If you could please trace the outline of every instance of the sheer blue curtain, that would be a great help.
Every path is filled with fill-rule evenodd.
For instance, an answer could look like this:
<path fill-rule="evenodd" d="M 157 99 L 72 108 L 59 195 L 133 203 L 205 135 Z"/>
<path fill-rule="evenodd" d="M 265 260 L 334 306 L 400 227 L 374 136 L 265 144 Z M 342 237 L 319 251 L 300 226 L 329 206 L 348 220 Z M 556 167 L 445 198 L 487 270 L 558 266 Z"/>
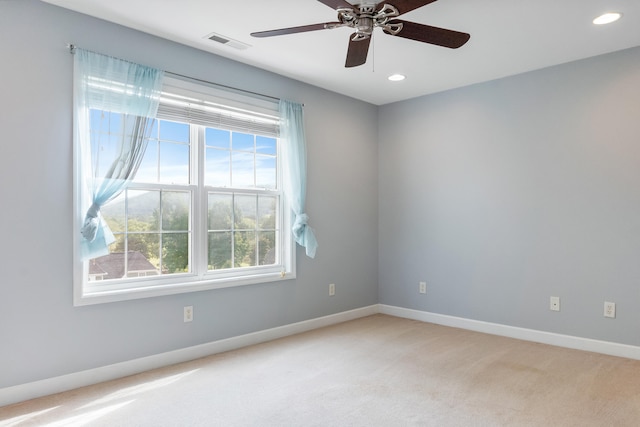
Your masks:
<path fill-rule="evenodd" d="M 162 86 L 163 72 L 159 70 L 76 48 L 74 60 L 74 143 L 76 151 L 76 175 L 81 183 L 77 202 L 84 217 L 78 219 L 81 243 L 81 258 L 85 260 L 109 254 L 108 246 L 116 240 L 100 213 L 101 207 L 119 195 L 133 178 L 144 155 L 150 132 L 154 124 Z M 114 154 L 106 171 L 98 171 L 96 147 L 92 147 L 92 138 L 90 126 L 91 109 L 121 114 L 120 127 L 110 137 L 117 136 Z"/>
<path fill-rule="evenodd" d="M 306 145 L 304 127 L 303 109 L 302 105 L 281 99 L 279 109 L 281 123 L 280 134 L 283 150 L 284 180 L 283 184 L 285 195 L 295 216 L 293 222 L 292 231 L 295 241 L 300 245 L 306 248 L 306 255 L 312 258 L 315 256 L 318 245 L 314 232 L 308 224 L 309 218 L 305 212 L 307 163 L 306 154 Z"/>

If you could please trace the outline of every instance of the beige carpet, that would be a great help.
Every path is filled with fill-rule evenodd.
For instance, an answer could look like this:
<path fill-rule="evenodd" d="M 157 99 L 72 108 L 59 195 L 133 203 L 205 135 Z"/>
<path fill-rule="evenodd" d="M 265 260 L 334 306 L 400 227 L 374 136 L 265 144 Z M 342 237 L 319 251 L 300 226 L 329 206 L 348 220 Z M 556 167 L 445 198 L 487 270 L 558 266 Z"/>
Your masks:
<path fill-rule="evenodd" d="M 515 340 L 382 315 L 381 314 L 151 372 L 1 408 L 0 426 L 386 426 L 640 426 L 640 361 L 636 361 Z"/>

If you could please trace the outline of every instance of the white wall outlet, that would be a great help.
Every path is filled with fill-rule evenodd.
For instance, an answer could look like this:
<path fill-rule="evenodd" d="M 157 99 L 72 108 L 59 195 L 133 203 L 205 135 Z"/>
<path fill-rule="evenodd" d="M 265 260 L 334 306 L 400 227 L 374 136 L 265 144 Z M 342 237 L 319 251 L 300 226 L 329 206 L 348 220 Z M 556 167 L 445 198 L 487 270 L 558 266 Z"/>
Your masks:
<path fill-rule="evenodd" d="M 426 294 L 426 282 L 419 282 L 419 293 L 422 294 Z"/>
<path fill-rule="evenodd" d="M 329 283 L 329 296 L 334 296 L 335 294 L 335 284 L 331 283 L 330 285 Z"/>
<path fill-rule="evenodd" d="M 193 320 L 193 306 L 185 306 L 183 310 L 183 321 L 186 322 L 192 322 Z"/>
<path fill-rule="evenodd" d="M 560 297 L 551 296 L 550 299 L 550 310 L 555 311 L 560 311 Z"/>
<path fill-rule="evenodd" d="M 613 318 L 615 318 L 615 311 L 616 313 L 615 303 L 611 302 L 606 302 L 605 300 L 604 305 L 604 317 Z"/>

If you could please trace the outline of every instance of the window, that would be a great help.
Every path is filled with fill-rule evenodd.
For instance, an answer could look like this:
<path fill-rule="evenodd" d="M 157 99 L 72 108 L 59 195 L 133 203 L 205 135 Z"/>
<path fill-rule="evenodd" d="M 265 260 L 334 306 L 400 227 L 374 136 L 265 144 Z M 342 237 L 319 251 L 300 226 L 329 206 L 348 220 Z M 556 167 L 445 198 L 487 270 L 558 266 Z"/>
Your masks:
<path fill-rule="evenodd" d="M 278 131 L 277 105 L 228 93 L 190 82 L 165 78 L 158 115 L 134 179 L 120 195 L 101 207 L 101 216 L 107 223 L 117 241 L 109 247 L 109 254 L 83 262 L 81 276 L 77 277 L 76 304 L 110 301 L 254 283 L 295 277 L 293 244 L 290 234 L 290 216 L 281 185 L 281 160 Z M 112 166 L 113 152 L 119 148 L 118 140 L 128 133 L 121 113 L 93 109 L 89 111 L 92 161 L 98 176 Z"/>

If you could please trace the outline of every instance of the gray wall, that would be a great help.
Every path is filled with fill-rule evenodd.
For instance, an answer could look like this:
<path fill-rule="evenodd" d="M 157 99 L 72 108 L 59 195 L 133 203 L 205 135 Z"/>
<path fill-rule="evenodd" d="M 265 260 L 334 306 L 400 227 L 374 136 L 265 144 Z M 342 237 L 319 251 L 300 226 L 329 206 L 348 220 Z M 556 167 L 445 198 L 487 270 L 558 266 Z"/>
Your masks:
<path fill-rule="evenodd" d="M 379 111 L 379 266 L 380 303 L 466 318 L 635 345 L 640 345 L 640 48 L 629 50 L 382 107 Z M 617 303 L 617 319 L 603 318 L 604 300 Z M 549 311 L 549 296 L 561 296 L 561 312 Z M 428 282 L 427 295 L 418 294 L 418 281 Z"/>
<path fill-rule="evenodd" d="M 0 258 L 0 388 L 129 360 L 374 304 L 380 303 L 468 318 L 635 345 L 640 345 L 640 54 L 639 48 L 379 108 L 244 65 L 33 0 L 0 1 L 0 53 L 3 57 L 0 84 L 0 234 L 3 240 Z M 72 306 L 71 117 L 72 58 L 65 46 L 72 42 L 82 47 L 191 76 L 305 103 L 309 158 L 308 212 L 321 244 L 315 261 L 298 249 L 298 280 L 83 307 Z M 618 316 L 615 320 L 602 318 L 604 300 L 617 302 Z M 182 323 L 182 306 L 194 305 L 195 322 Z M 547 310 L 551 294 L 563 298 L 560 313 Z M 428 282 L 428 294 L 418 295 L 418 281 Z M 337 297 L 328 297 L 329 282 L 337 283 Z"/>
<path fill-rule="evenodd" d="M 2 57 L 0 85 L 0 201 L 0 236 L 2 240 L 0 258 L 0 388 L 66 374 L 340 312 L 377 303 L 377 107 L 215 56 L 33 0 L 0 1 L 0 53 Z M 297 280 L 83 307 L 72 306 L 72 102 L 72 56 L 67 52 L 66 43 L 190 76 L 305 103 L 308 144 L 308 213 L 320 243 L 316 259 L 310 260 L 298 249 Z M 182 307 L 193 304 L 195 321 L 187 324 L 182 322 Z M 337 296 L 328 297 L 328 283 L 337 283 Z"/>

